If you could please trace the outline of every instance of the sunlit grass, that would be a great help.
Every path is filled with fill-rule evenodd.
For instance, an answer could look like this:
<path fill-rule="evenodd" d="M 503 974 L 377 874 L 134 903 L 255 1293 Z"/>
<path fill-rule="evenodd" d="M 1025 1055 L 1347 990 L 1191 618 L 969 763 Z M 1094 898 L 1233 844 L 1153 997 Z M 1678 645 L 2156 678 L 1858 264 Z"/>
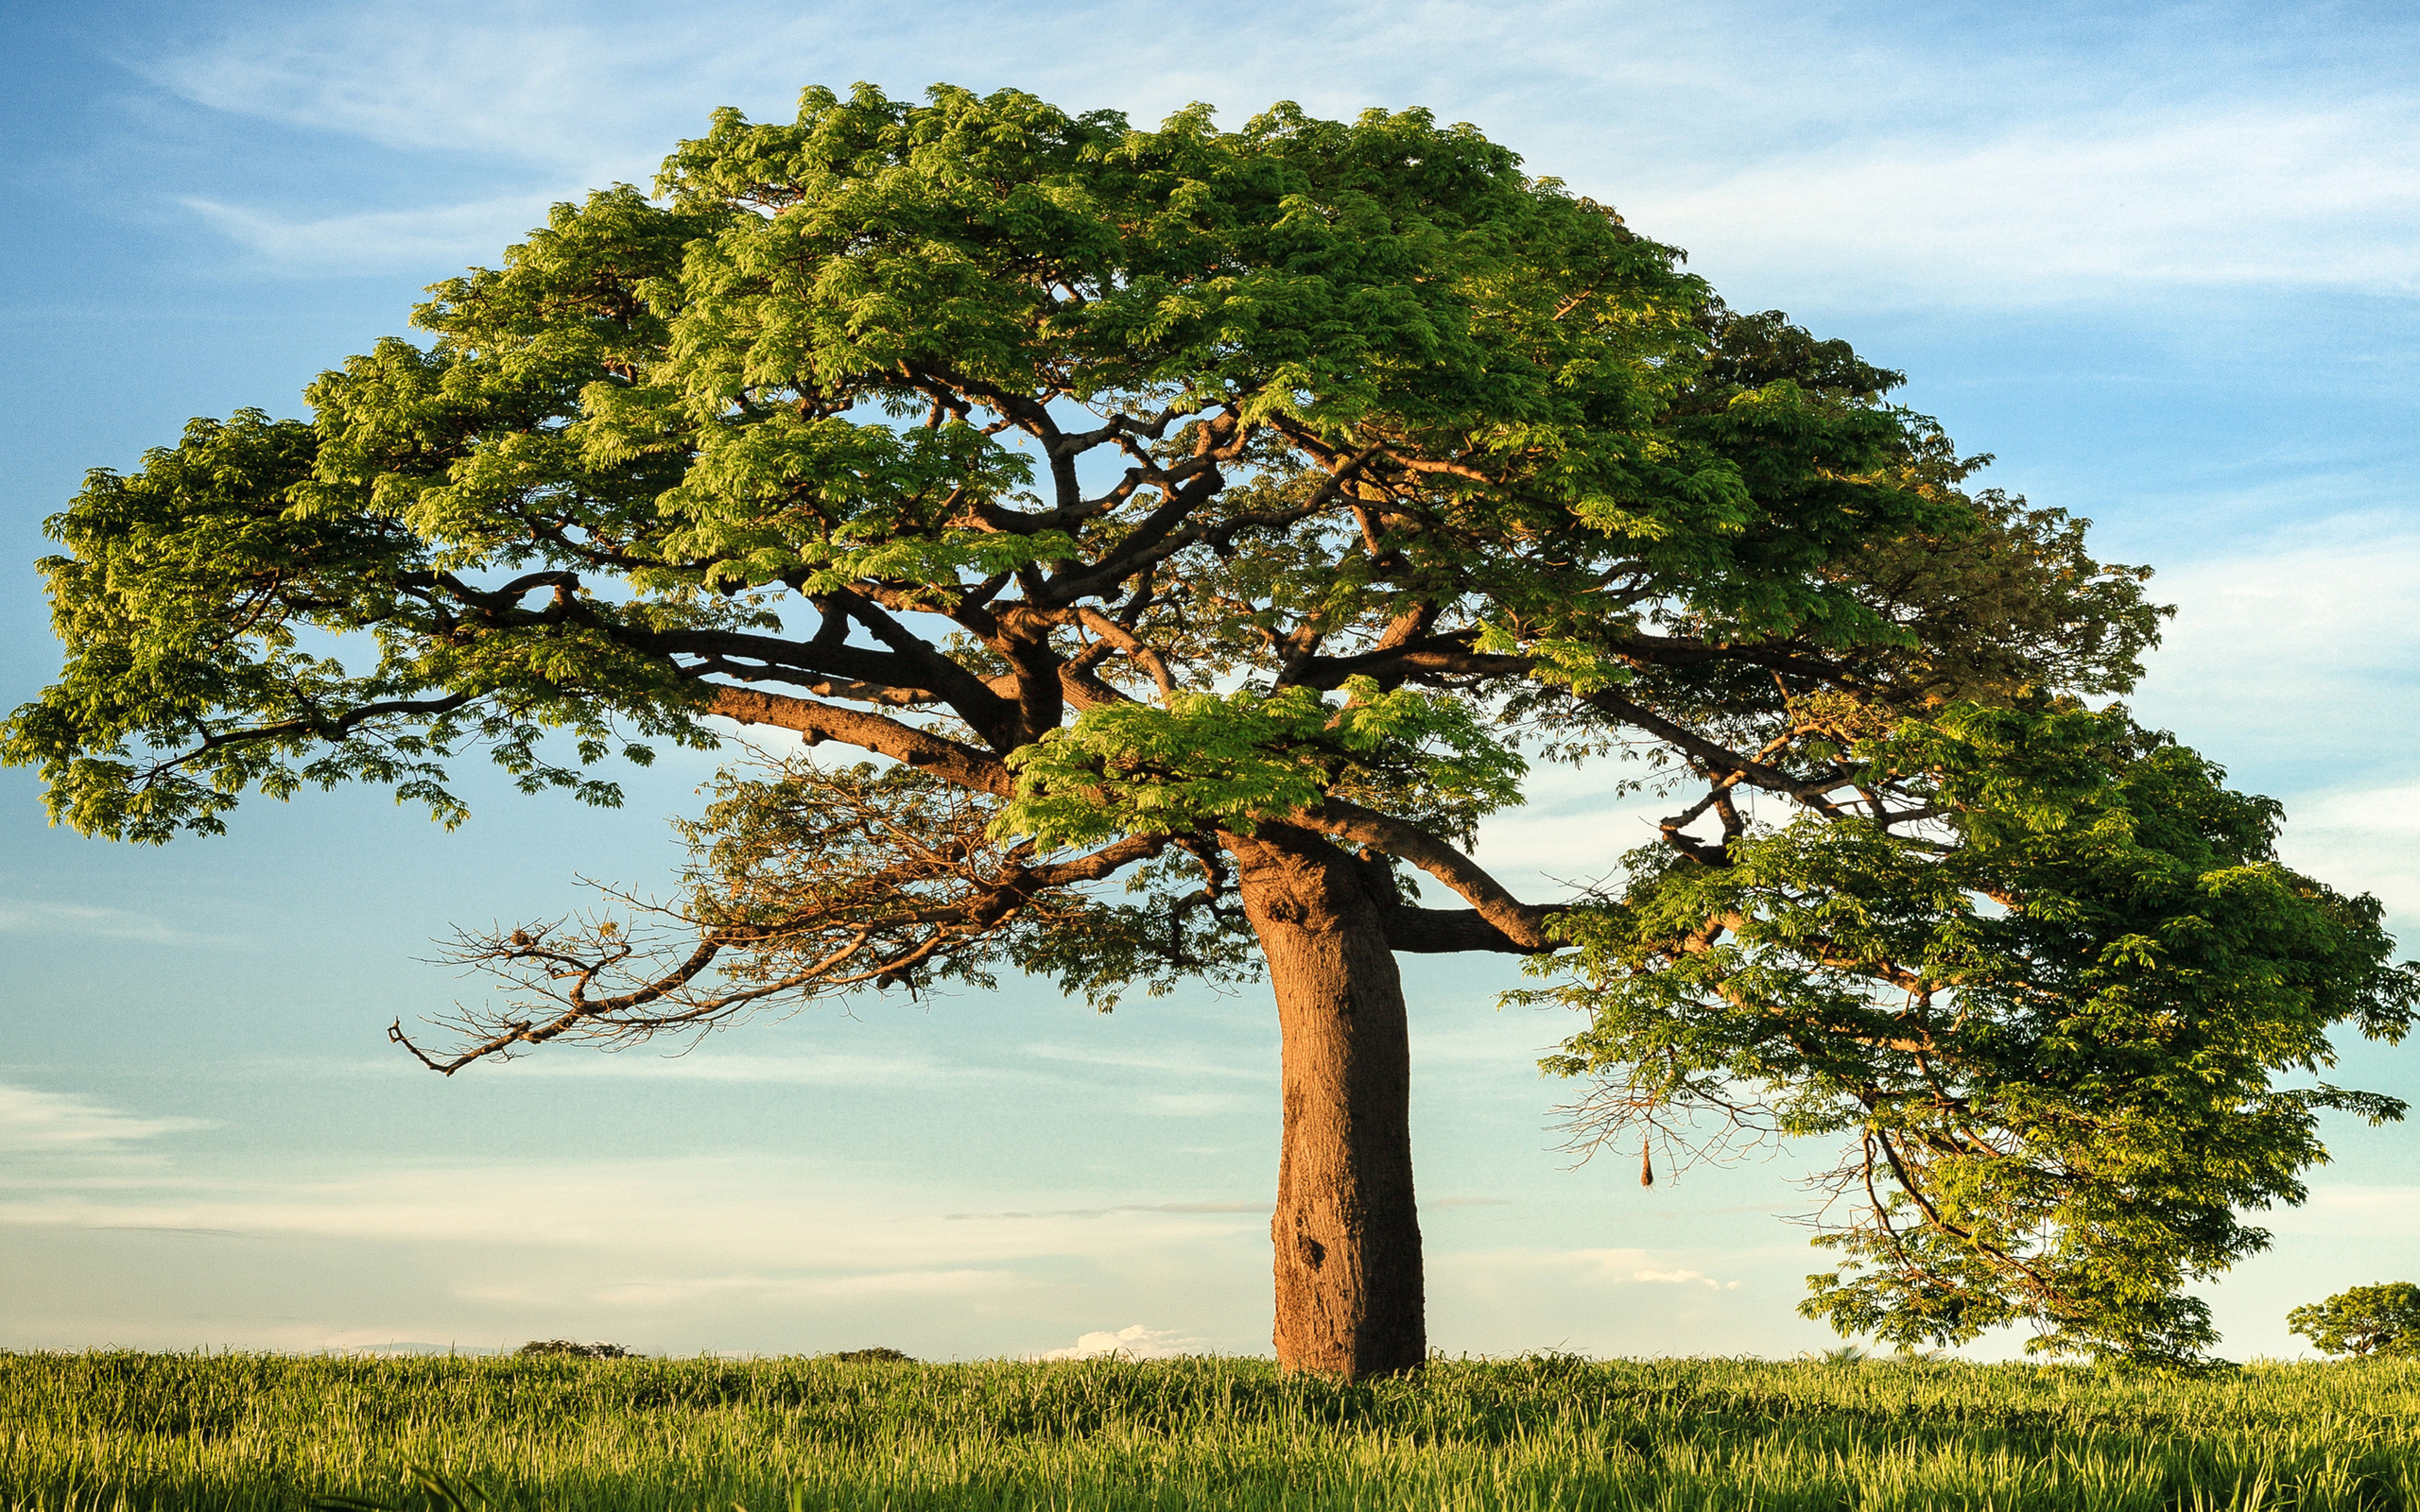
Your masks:
<path fill-rule="evenodd" d="M 1349 1387 L 1279 1377 L 1266 1361 L 873 1366 L 810 1359 L 624 1361 L 0 1353 L 0 1506 L 11 1511 L 304 1508 L 320 1498 L 410 1508 L 687 1509 L 1157 1508 L 1937 1508 L 2049 1509 L 2336 1508 L 2420 1512 L 2420 1363 L 2256 1366 L 2196 1376 L 1941 1363 L 1438 1361 L 1421 1380 Z"/>

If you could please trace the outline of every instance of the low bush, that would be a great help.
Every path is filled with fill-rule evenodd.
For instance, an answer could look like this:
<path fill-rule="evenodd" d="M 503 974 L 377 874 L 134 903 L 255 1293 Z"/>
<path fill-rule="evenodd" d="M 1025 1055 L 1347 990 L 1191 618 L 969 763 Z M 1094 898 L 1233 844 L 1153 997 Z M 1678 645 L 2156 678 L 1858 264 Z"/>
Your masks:
<path fill-rule="evenodd" d="M 619 1345 L 601 1342 L 585 1343 L 564 1339 L 533 1340 L 524 1344 L 515 1353 L 525 1357 L 563 1357 L 592 1360 L 637 1358 L 632 1351 Z"/>

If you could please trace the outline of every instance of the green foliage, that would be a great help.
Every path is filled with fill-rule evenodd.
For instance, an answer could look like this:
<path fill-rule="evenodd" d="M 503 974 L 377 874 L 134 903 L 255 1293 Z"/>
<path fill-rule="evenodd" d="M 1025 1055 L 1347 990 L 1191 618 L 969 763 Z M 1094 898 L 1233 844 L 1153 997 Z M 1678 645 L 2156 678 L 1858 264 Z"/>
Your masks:
<path fill-rule="evenodd" d="M 2326 1085 L 2281 1089 L 2273 1078 L 2332 1065 L 2331 1026 L 2399 1039 L 2420 996 L 2420 971 L 2391 963 L 2375 900 L 2345 898 L 2275 862 L 2275 805 L 2226 790 L 2215 766 L 2111 711 L 1958 704 L 1857 747 L 1865 783 L 1927 805 L 1927 821 L 1904 834 L 1869 811 L 1812 815 L 1734 836 L 1717 858 L 1656 849 L 1632 857 L 1629 888 L 1560 920 L 1577 956 L 1538 964 L 1568 980 L 1517 998 L 1565 1004 L 1591 1017 L 1547 1069 L 1602 1078 L 1598 1134 L 1710 1111 L 1791 1136 L 1847 1136 L 1835 1189 L 1870 1197 L 1857 1221 L 1819 1239 L 1848 1257 L 1842 1273 L 1815 1277 L 1806 1313 L 1893 1342 L 1967 1340 L 1990 1327 L 2031 1318 L 2038 1350 L 2184 1361 L 2214 1342 L 2204 1304 L 2180 1291 L 2267 1243 L 2236 1211 L 2303 1199 L 2299 1171 L 2326 1158 L 2315 1125 L 2325 1108 L 2392 1120 L 2400 1102 Z"/>
<path fill-rule="evenodd" d="M 475 1504 L 557 1512 L 730 1512 L 730 1508 L 1094 1509 L 1567 1508 L 1579 1512 L 1706 1506 L 1802 1509 L 1992 1507 L 2009 1512 L 2162 1512 L 2200 1506 L 2377 1512 L 2420 1509 L 2420 1366 L 2405 1360 L 2272 1366 L 2202 1374 L 1871 1360 L 1852 1368 L 1747 1360 L 1438 1359 L 1420 1379 L 1351 1386 L 1277 1372 L 1268 1361 L 861 1364 L 834 1359 L 554 1361 L 0 1354 L 0 1486 L 23 1512 L 114 1505 L 190 1512 L 320 1504 L 428 1509 Z"/>
<path fill-rule="evenodd" d="M 435 554 L 389 519 L 305 508 L 293 496 L 309 486 L 318 440 L 310 427 L 246 410 L 225 424 L 196 420 L 178 449 L 154 451 L 132 479 L 99 471 L 49 531 L 76 554 L 43 561 L 68 664 L 64 679 L 9 722 L 8 759 L 42 764 L 53 817 L 91 833 L 159 843 L 182 828 L 215 833 L 247 786 L 282 799 L 302 786 L 359 780 L 393 783 L 399 800 L 421 799 L 450 825 L 464 816 L 438 764 L 461 743 L 478 741 L 529 791 L 557 786 L 601 806 L 618 803 L 618 789 L 552 762 L 539 747 L 548 730 L 570 730 L 581 763 L 600 760 L 629 730 L 704 745 L 684 713 L 690 696 L 666 670 L 631 656 L 607 637 L 575 631 L 528 642 L 398 632 Z M 372 630 L 381 647 L 374 669 L 352 674 L 329 639 Z M 169 754 L 138 765 L 128 740 Z M 647 747 L 621 743 L 622 755 L 645 763 Z"/>
<path fill-rule="evenodd" d="M 1032 970 L 1098 1004 L 1257 969 L 1228 857 L 1248 835 L 1391 881 L 1358 925 L 1453 948 L 1528 949 L 1548 921 L 1464 856 L 1478 820 L 1519 800 L 1528 755 L 1637 757 L 1636 785 L 1705 790 L 1615 889 L 1562 915 L 1548 995 L 1592 1016 L 1554 1068 L 1589 1077 L 1600 1134 L 1696 1108 L 1854 1143 L 1844 1177 L 1877 1193 L 1811 1306 L 1842 1326 L 1911 1340 L 2034 1318 L 2048 1348 L 2175 1360 L 2204 1347 L 2207 1319 L 2178 1289 L 2261 1243 L 2234 1211 L 2298 1199 L 2323 1109 L 2393 1117 L 2390 1099 L 2274 1080 L 2327 1066 L 2330 1026 L 2401 1034 L 2413 1000 L 2368 899 L 2346 899 L 2274 862 L 2273 806 L 2227 792 L 2208 763 L 2074 701 L 2127 690 L 2161 620 L 2137 569 L 2093 559 L 2080 520 L 1965 485 L 1984 462 L 1890 398 L 1901 377 L 1772 313 L 1732 312 L 1665 248 L 1476 132 L 1416 110 L 1324 122 L 1286 104 L 1224 131 L 1198 106 L 1150 129 L 1008 91 L 901 99 L 808 89 L 788 123 L 722 113 L 668 157 L 652 196 L 621 184 L 562 206 L 495 266 L 439 284 L 412 317 L 427 340 L 384 339 L 309 386 L 307 420 L 200 420 L 126 476 L 99 471 L 47 529 L 64 552 L 43 562 L 65 667 L 0 729 L 0 761 L 40 767 L 53 820 L 124 840 L 218 832 L 242 797 L 370 781 L 458 823 L 449 763 L 482 748 L 524 787 L 617 803 L 598 763 L 716 744 L 735 720 L 852 747 L 876 765 L 819 766 L 797 755 L 726 773 L 700 822 L 679 902 L 458 940 L 512 1001 L 466 1013 L 444 1072 L 562 1038 L 621 1041 L 732 1022 L 758 1005 Z M 1485 916 L 1479 930 L 1394 896 L 1393 868 L 1419 865 Z M 1752 792 L 1797 816 L 1752 828 Z"/>
<path fill-rule="evenodd" d="M 1071 117 L 1028 95 L 941 90 L 923 107 L 861 89 L 847 100 L 810 89 L 793 126 L 750 124 L 728 111 L 666 162 L 659 200 L 621 185 L 556 210 L 502 265 L 439 284 L 415 316 L 434 343 L 382 342 L 310 387 L 311 421 L 202 422 L 129 478 L 100 472 L 50 530 L 72 553 L 44 563 L 69 662 L 63 679 L 8 723 L 6 759 L 42 766 L 55 817 L 90 833 L 158 842 L 183 827 L 213 833 L 243 792 L 372 780 L 458 821 L 444 759 L 480 744 L 523 782 L 611 804 L 617 790 L 579 767 L 658 739 L 711 745 L 701 672 L 795 660 L 766 643 L 786 597 L 846 626 L 849 594 L 945 610 L 1006 575 L 1040 608 L 1147 586 L 1163 607 L 1139 627 L 1211 676 L 1245 658 L 1277 679 L 1286 658 L 1250 655 L 1274 615 L 1335 639 L 1478 590 L 1516 616 L 1582 600 L 1610 561 L 1623 564 L 1629 603 L 1668 602 L 1731 630 L 1817 625 L 1835 642 L 1880 621 L 1810 568 L 1904 521 L 1956 532 L 1961 510 L 1876 473 L 1904 431 L 1893 411 L 1732 376 L 1723 412 L 1672 424 L 1703 342 L 1704 288 L 1603 209 L 1518 173 L 1511 152 L 1417 111 L 1333 124 L 1285 107 L 1225 133 L 1196 109 L 1148 133 L 1105 112 Z M 1090 444 L 1153 455 L 1166 485 L 1072 508 L 1073 454 L 1049 456 L 1049 507 L 1032 509 L 1037 458 L 997 433 L 1049 402 L 1130 417 Z M 1252 528 L 1254 475 L 1282 476 L 1332 449 L 1385 455 L 1390 489 L 1428 494 L 1410 513 L 1336 492 L 1293 534 Z M 892 638 L 888 651 L 804 659 L 845 678 L 936 693 L 1003 755 L 1046 731 L 994 709 L 962 674 Z M 1224 478 L 1193 456 L 1216 419 L 1249 431 Z M 1167 512 L 1183 492 L 1190 544 L 1170 559 Z"/>
<path fill-rule="evenodd" d="M 2287 1316 L 2290 1331 L 2308 1338 L 2325 1353 L 2420 1358 L 2420 1286 L 2407 1281 L 2353 1288 L 2326 1298 L 2323 1303 L 2297 1307 Z"/>
<path fill-rule="evenodd" d="M 1216 830 L 1250 834 L 1259 820 L 1316 807 L 1329 796 L 1372 801 L 1469 843 L 1481 816 L 1518 803 L 1525 764 L 1488 731 L 1462 700 L 1409 688 L 1386 691 L 1365 677 L 1346 680 L 1344 704 L 1332 707 L 1308 688 L 1177 695 L 1166 709 L 1135 702 L 1099 706 L 1010 758 L 1018 774 L 1017 799 L 1002 809 L 994 832 L 1029 834 L 1046 847 L 1080 847 L 1123 834 L 1176 834 Z"/>

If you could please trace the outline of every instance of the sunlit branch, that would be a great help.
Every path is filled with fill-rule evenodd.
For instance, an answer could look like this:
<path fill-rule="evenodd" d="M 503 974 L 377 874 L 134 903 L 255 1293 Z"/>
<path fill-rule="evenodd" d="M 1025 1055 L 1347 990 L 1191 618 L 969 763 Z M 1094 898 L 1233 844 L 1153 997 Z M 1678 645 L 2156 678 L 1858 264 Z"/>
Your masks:
<path fill-rule="evenodd" d="M 742 723 L 791 730 L 809 747 L 832 740 L 938 774 L 963 787 L 1008 798 L 1013 794 L 1013 779 L 1008 767 L 997 760 L 953 741 L 877 714 L 745 689 L 717 687 L 708 712 Z"/>
<path fill-rule="evenodd" d="M 458 694 L 433 699 L 382 701 L 357 706 L 341 713 L 320 717 L 289 719 L 273 724 L 217 730 L 203 730 L 196 746 L 182 754 L 146 766 L 134 778 L 134 786 L 147 787 L 178 769 L 223 749 L 309 737 L 335 743 L 350 739 L 363 725 L 388 718 L 424 718 L 462 709 L 475 701 L 474 694 Z"/>
<path fill-rule="evenodd" d="M 1290 822 L 1395 855 L 1425 871 L 1469 902 L 1478 915 L 1520 948 L 1534 952 L 1553 948 L 1547 927 L 1549 910 L 1520 902 L 1505 886 L 1462 852 L 1421 827 L 1340 799 L 1330 799 L 1316 809 L 1299 810 L 1288 816 Z"/>

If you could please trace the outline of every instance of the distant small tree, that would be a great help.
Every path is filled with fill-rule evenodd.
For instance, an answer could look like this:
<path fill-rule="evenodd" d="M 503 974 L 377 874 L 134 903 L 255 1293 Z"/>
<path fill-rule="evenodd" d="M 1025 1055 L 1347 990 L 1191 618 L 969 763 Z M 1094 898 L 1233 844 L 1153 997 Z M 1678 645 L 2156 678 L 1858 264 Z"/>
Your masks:
<path fill-rule="evenodd" d="M 2420 1283 L 2395 1282 L 2353 1288 L 2331 1297 L 2321 1303 L 2294 1308 L 2288 1315 L 2290 1330 L 2309 1339 L 2323 1353 L 2420 1358 Z"/>
<path fill-rule="evenodd" d="M 2329 1063 L 2331 1027 L 2400 1035 L 2415 993 L 2369 898 L 2347 898 L 2277 862 L 2275 808 L 2105 699 L 2132 686 L 2159 621 L 2137 569 L 2095 561 L 2077 520 L 1963 485 L 1979 463 L 1890 397 L 1902 378 L 1773 315 L 1731 312 L 1665 248 L 1480 136 L 1414 111 L 1334 123 L 1283 105 L 1230 132 L 1195 107 L 1150 132 L 1008 91 L 907 101 L 809 90 L 793 123 L 721 114 L 668 159 L 656 194 L 598 192 L 415 311 L 427 344 L 388 339 L 312 385 L 310 420 L 198 421 L 130 477 L 100 472 L 50 530 L 69 550 L 44 562 L 67 670 L 5 729 L 5 758 L 42 767 L 56 819 L 140 842 L 219 830 L 241 795 L 372 780 L 458 821 L 446 758 L 482 745 L 527 788 L 619 801 L 590 764 L 752 727 L 787 733 L 779 761 L 729 774 L 698 821 L 683 895 L 626 920 L 533 922 L 458 942 L 515 990 L 414 1054 L 443 1074 L 556 1042 L 632 1042 L 820 996 L 1037 971 L 1106 1007 L 1124 990 L 1267 975 L 1281 1033 L 1283 1121 L 1272 1233 L 1280 1362 L 1351 1377 L 1416 1369 L 1426 1356 L 1402 954 L 1481 951 L 1530 958 L 1589 1023 L 1550 1067 L 1594 1082 L 1582 1122 L 1626 1145 L 1698 1114 L 1844 1142 L 1845 1266 L 1809 1304 L 1844 1330 L 1945 1342 L 2028 1318 L 2051 1350 L 2170 1357 L 2211 1339 L 2205 1309 L 2181 1288 L 2266 1243 L 2235 1211 L 2300 1198 L 2322 1108 L 2394 1117 L 2393 1100 L 2272 1080 Z M 1600 892 L 1525 900 L 1471 855 L 1479 821 L 1521 801 L 1530 762 L 1610 754 L 1677 810 Z"/>
<path fill-rule="evenodd" d="M 622 1346 L 605 1342 L 584 1342 L 563 1339 L 528 1341 L 514 1352 L 523 1357 L 551 1357 L 594 1360 L 634 1358 L 632 1351 Z"/>

